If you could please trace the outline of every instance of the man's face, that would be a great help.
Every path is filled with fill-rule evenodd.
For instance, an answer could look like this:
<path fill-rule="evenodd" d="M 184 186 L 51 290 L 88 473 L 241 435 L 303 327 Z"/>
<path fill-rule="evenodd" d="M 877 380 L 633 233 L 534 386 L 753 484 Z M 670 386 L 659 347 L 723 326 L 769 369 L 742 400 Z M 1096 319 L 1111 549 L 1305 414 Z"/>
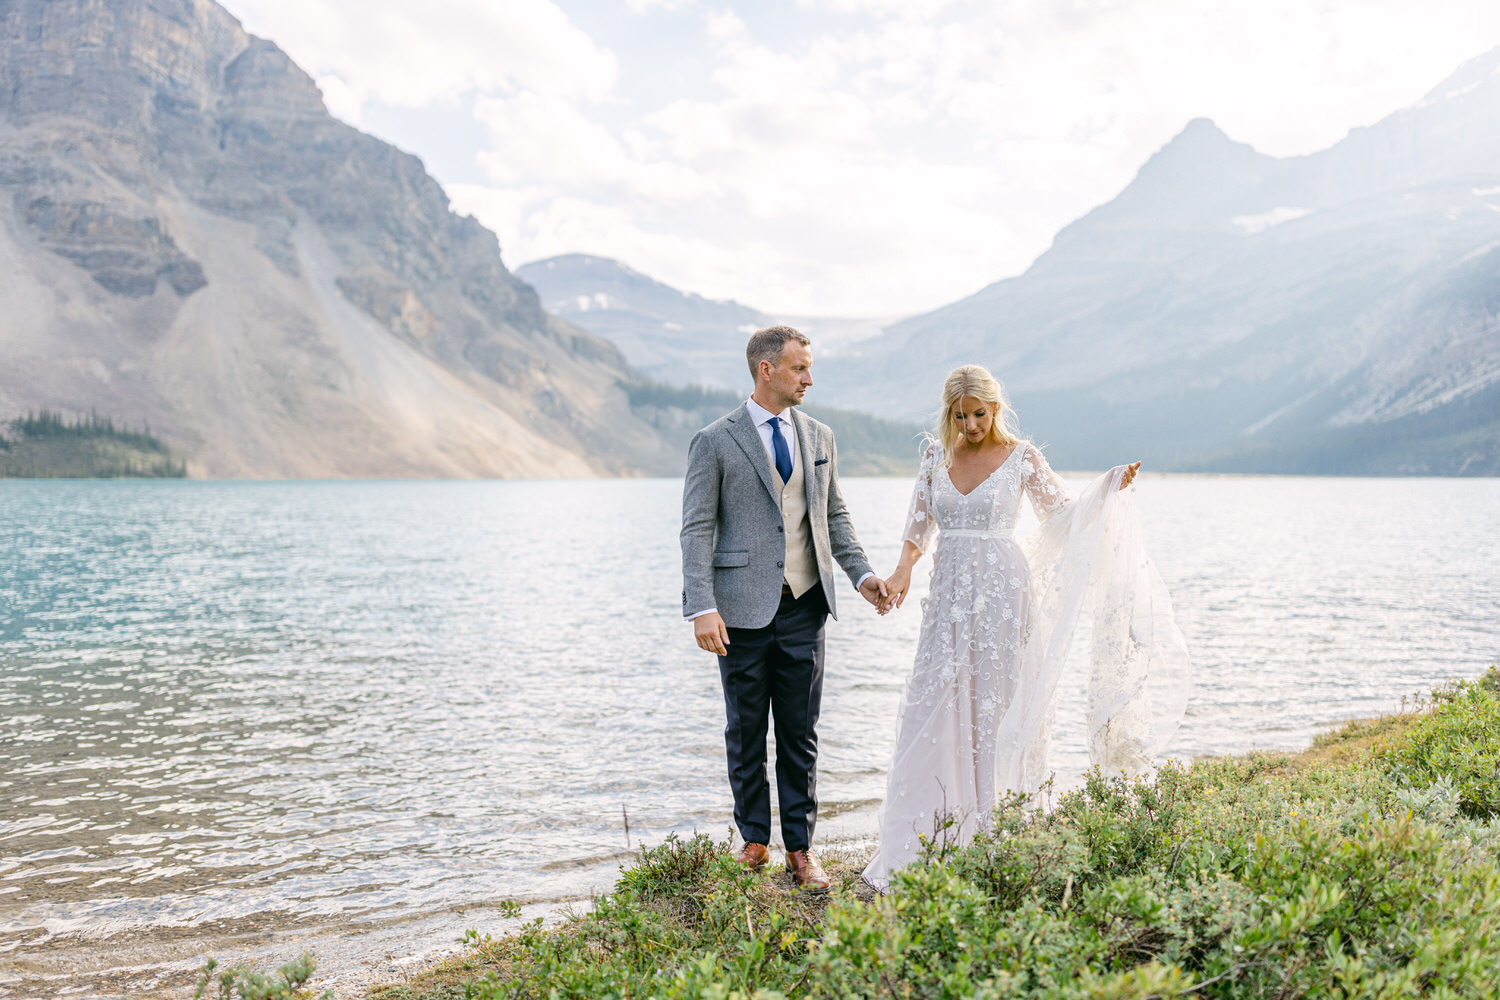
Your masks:
<path fill-rule="evenodd" d="M 769 369 L 769 386 L 772 400 L 782 408 L 800 404 L 806 391 L 814 383 L 810 373 L 812 358 L 810 348 L 794 341 L 786 341 L 777 363 L 762 362 L 762 373 Z"/>

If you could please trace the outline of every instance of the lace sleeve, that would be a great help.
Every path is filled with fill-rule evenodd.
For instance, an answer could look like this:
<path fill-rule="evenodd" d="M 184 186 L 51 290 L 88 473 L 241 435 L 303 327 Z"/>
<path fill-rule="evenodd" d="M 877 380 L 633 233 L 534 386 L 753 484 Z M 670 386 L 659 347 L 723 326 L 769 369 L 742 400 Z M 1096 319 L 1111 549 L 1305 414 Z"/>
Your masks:
<path fill-rule="evenodd" d="M 1033 604 L 1020 672 L 1027 680 L 1003 716 L 996 735 L 997 745 L 1014 748 L 997 774 L 996 785 L 1031 792 L 1045 780 L 1048 734 L 1065 668 L 1078 624 L 1087 620 L 1089 672 L 1084 718 L 1090 762 L 1106 773 L 1146 774 L 1152 769 L 1182 719 L 1191 688 L 1192 664 L 1164 583 L 1145 550 L 1133 489 L 1119 489 L 1129 466 L 1118 466 L 1096 478 L 1071 499 L 1037 449 L 1028 445 L 1023 472 L 1025 487 L 1042 521 L 1023 546 L 1032 575 Z"/>
<path fill-rule="evenodd" d="M 921 463 L 914 488 L 903 539 L 912 543 L 923 553 L 927 552 L 937 527 L 936 521 L 931 512 L 932 482 L 934 471 L 941 459 L 941 448 L 936 442 L 928 446 Z"/>
<path fill-rule="evenodd" d="M 1050 467 L 1041 451 L 1029 442 L 1023 442 L 1018 446 L 1027 450 L 1022 454 L 1022 474 L 1025 489 L 1036 515 L 1040 521 L 1046 522 L 1073 499 L 1065 485 Z"/>

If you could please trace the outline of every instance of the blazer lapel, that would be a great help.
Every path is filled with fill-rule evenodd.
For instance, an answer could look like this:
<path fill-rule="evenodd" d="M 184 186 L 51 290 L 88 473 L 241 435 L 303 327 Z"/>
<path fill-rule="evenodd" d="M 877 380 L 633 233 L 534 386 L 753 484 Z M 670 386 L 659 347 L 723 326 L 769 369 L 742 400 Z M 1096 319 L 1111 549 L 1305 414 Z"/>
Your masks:
<path fill-rule="evenodd" d="M 750 463 L 757 471 L 775 503 L 780 507 L 780 491 L 772 480 L 772 468 L 758 430 L 751 419 L 746 406 L 742 404 L 730 417 L 730 432 L 745 454 Z M 799 426 L 799 439 L 802 437 Z"/>

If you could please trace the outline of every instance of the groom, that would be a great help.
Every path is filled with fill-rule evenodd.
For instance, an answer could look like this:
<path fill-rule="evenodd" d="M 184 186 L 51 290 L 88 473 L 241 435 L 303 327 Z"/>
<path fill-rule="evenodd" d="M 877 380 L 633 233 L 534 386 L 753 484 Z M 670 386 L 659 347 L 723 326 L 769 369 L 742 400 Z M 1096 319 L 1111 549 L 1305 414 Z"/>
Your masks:
<path fill-rule="evenodd" d="M 765 764 L 768 711 L 775 721 L 777 787 L 787 868 L 801 889 L 826 892 L 829 879 L 810 849 L 816 818 L 816 731 L 823 677 L 825 619 L 835 611 L 833 564 L 836 560 L 866 599 L 876 605 L 886 594 L 883 582 L 873 574 L 857 539 L 838 486 L 834 440 L 831 429 L 794 409 L 812 382 L 810 340 L 790 327 L 775 326 L 755 332 L 746 348 L 755 389 L 747 402 L 699 432 L 691 442 L 683 497 L 683 613 L 693 624 L 698 647 L 718 654 L 727 718 L 725 734 L 735 822 L 745 842 L 738 861 L 753 870 L 769 862 L 770 796 Z"/>

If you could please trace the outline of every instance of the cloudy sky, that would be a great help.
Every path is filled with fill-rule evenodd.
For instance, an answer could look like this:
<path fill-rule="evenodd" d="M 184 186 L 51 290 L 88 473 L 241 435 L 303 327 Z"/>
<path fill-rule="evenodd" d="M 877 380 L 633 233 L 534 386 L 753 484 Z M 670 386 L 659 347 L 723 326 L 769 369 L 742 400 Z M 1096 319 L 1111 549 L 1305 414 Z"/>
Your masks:
<path fill-rule="evenodd" d="M 1500 4 L 1490 0 L 414 0 L 222 0 L 250 31 L 275 41 L 317 79 L 334 114 L 421 156 L 456 204 L 496 231 L 509 266 L 573 250 L 614 257 L 680 288 L 780 312 L 893 317 L 937 307 L 1026 268 L 1061 226 L 1120 191 L 1145 159 L 1196 116 L 1210 117 L 1234 138 L 1276 155 L 1313 152 L 1419 98 L 1464 61 L 1500 45 Z"/>

